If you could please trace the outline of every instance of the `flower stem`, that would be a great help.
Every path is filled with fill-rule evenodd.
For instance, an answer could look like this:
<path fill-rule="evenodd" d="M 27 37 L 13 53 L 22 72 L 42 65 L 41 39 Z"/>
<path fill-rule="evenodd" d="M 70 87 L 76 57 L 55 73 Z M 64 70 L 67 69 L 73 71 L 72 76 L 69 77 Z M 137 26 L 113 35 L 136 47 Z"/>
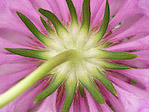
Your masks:
<path fill-rule="evenodd" d="M 4 93 L 0 95 L 0 108 L 4 106 L 16 98 L 24 92 L 38 81 L 44 77 L 47 76 L 48 72 L 57 66 L 67 61 L 72 60 L 77 57 L 78 53 L 76 50 L 70 49 L 72 50 L 68 50 L 61 53 L 57 55 L 51 59 L 40 66 L 34 71 L 25 78 L 21 80 L 21 81 L 11 88 Z"/>

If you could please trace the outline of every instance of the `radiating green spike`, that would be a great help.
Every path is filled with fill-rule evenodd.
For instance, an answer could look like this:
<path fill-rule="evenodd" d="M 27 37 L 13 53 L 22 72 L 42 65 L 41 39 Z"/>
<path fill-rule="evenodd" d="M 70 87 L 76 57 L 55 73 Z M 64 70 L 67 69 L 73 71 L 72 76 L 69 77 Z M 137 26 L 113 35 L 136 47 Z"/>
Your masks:
<path fill-rule="evenodd" d="M 78 87 L 79 89 L 79 91 L 82 97 L 84 97 L 84 88 L 80 83 Z"/>
<path fill-rule="evenodd" d="M 90 0 L 84 0 L 83 5 L 83 9 L 82 7 L 83 11 L 82 9 L 83 16 L 82 25 L 80 31 L 80 33 L 84 33 L 88 35 L 90 27 L 90 14 L 91 16 L 90 9 Z"/>
<path fill-rule="evenodd" d="M 128 53 L 126 52 L 116 52 L 103 50 L 99 49 L 99 54 L 98 58 L 101 59 L 108 59 L 121 60 L 125 60 L 132 59 L 137 57 L 137 55 Z"/>
<path fill-rule="evenodd" d="M 68 6 L 71 16 L 71 23 L 72 27 L 76 25 L 78 26 L 78 21 L 76 11 L 74 6 L 72 0 L 66 0 Z"/>
<path fill-rule="evenodd" d="M 35 59 L 48 60 L 50 58 L 51 52 L 52 51 L 46 50 L 38 50 L 28 49 L 14 48 L 4 48 L 10 52 L 12 52 L 12 53 L 26 57 L 37 58 Z"/>
<path fill-rule="evenodd" d="M 55 32 L 54 31 L 46 22 L 41 16 L 40 18 L 44 26 L 50 35 L 55 36 Z"/>
<path fill-rule="evenodd" d="M 114 87 L 109 79 L 97 68 L 96 67 L 92 73 L 93 78 L 94 77 L 102 83 L 108 90 L 116 96 L 117 96 L 117 93 Z"/>
<path fill-rule="evenodd" d="M 59 37 L 63 37 L 64 35 L 68 35 L 69 34 L 67 30 L 62 24 L 56 16 L 51 12 L 47 10 L 45 10 L 41 8 L 39 8 L 38 11 L 50 20 L 53 24 Z"/>
<path fill-rule="evenodd" d="M 79 80 L 82 84 L 88 91 L 96 101 L 102 104 L 104 104 L 104 97 L 102 95 L 92 82 L 88 75 L 89 74 L 82 74 L 78 76 L 78 77 Z"/>
<path fill-rule="evenodd" d="M 66 82 L 66 94 L 65 99 L 61 112 L 68 112 L 71 105 L 73 101 L 76 87 L 77 83 L 75 79 L 74 80 L 72 79 L 68 79 Z"/>
<path fill-rule="evenodd" d="M 106 0 L 106 5 L 105 12 L 102 25 L 101 26 L 99 30 L 96 34 L 94 34 L 92 38 L 96 38 L 97 42 L 99 42 L 101 40 L 105 33 L 107 29 L 109 22 L 110 16 L 110 12 L 108 0 Z"/>
<path fill-rule="evenodd" d="M 62 83 L 66 78 L 66 75 L 60 74 L 56 74 L 53 80 L 49 86 L 37 96 L 36 96 L 34 100 L 35 102 L 39 102 L 39 101 L 43 100 L 54 92 Z"/>
<path fill-rule="evenodd" d="M 103 62 L 100 62 L 99 66 L 106 69 L 131 69 L 131 67 L 123 65 L 111 63 L 105 61 L 101 61 Z"/>
<path fill-rule="evenodd" d="M 32 22 L 25 16 L 21 13 L 16 11 L 17 14 L 24 23 L 33 34 L 44 44 L 48 47 L 49 46 L 51 41 L 53 40 L 49 38 L 40 32 Z"/>

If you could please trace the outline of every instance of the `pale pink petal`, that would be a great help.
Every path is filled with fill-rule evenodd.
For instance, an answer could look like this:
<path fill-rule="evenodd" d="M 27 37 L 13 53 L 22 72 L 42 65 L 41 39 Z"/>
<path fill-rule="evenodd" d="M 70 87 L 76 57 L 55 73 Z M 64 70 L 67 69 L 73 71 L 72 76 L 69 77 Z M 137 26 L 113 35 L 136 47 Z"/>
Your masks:
<path fill-rule="evenodd" d="M 119 101 L 117 97 L 112 94 L 111 92 L 107 91 L 106 94 L 105 94 L 107 98 L 110 102 L 115 111 L 116 112 L 126 112 L 123 104 Z"/>
<path fill-rule="evenodd" d="M 149 95 L 147 91 L 145 90 L 143 90 L 134 86 L 129 84 L 125 82 L 120 80 L 120 79 L 113 77 L 109 75 L 108 78 L 111 80 L 120 87 L 134 94 L 139 97 L 145 98 L 149 98 Z"/>
<path fill-rule="evenodd" d="M 31 2 L 28 0 L 23 1 L 25 0 L 22 1 L 18 0 L 12 0 L 14 1 L 10 0 L 6 0 L 6 3 L 8 7 L 14 14 L 15 16 L 16 11 L 18 11 L 22 13 L 29 18 L 34 22 L 35 22 L 36 25 L 40 25 L 41 26 L 40 18 L 38 14 L 34 9 L 32 6 Z"/>
<path fill-rule="evenodd" d="M 69 17 L 70 13 L 69 15 L 69 10 L 67 6 L 66 0 L 56 0 L 57 2 L 58 8 L 59 6 L 60 13 L 63 19 L 65 26 L 67 23 L 68 21 L 69 23 L 68 19 L 69 21 Z"/>
<path fill-rule="evenodd" d="M 13 63 L 18 63 L 22 61 L 30 60 L 33 58 L 22 57 L 24 56 L 15 55 L 11 54 L 13 55 L 8 54 L 0 53 L 0 57 L 1 61 L 0 60 L 0 65 L 4 64 Z"/>
<path fill-rule="evenodd" d="M 147 16 L 145 16 L 143 17 L 129 28 L 121 33 L 120 33 L 114 37 L 113 37 L 111 41 L 117 41 L 123 39 L 123 38 L 135 35 L 142 33 L 148 33 L 149 31 L 149 20 Z"/>
<path fill-rule="evenodd" d="M 4 39 L 0 37 L 0 52 L 5 53 L 11 53 L 3 48 L 21 48 L 32 49 L 30 47 L 26 47 L 12 42 Z"/>
<path fill-rule="evenodd" d="M 123 20 L 132 15 L 134 15 L 141 12 L 141 11 L 138 7 L 137 5 L 138 1 L 139 0 L 125 0 L 123 4 L 119 10 L 116 14 L 114 18 L 110 21 L 108 28 L 108 31 L 112 29 L 113 27 L 114 29 L 114 25 L 115 26 Z"/>
<path fill-rule="evenodd" d="M 74 4 L 78 18 L 78 20 L 80 20 L 81 22 L 82 12 L 82 8 L 83 0 L 72 0 Z"/>
<path fill-rule="evenodd" d="M 8 29 L 4 28 L 6 29 L 0 29 L 0 37 L 7 40 L 15 43 L 18 44 L 25 46 L 29 46 L 27 47 L 32 46 L 40 46 L 42 45 L 34 41 L 28 37 L 24 34 L 20 32 L 13 30 Z"/>
<path fill-rule="evenodd" d="M 129 79 L 135 80 L 135 81 L 140 83 L 144 85 L 145 86 L 147 86 L 148 85 L 149 87 L 149 69 L 127 69 L 125 70 L 117 70 L 117 72 L 119 72 L 121 74 L 126 75 L 124 76 L 131 78 Z"/>
<path fill-rule="evenodd" d="M 20 63 L 14 64 L 16 63 L 12 64 L 6 64 L 0 65 L 0 72 L 1 70 L 0 75 L 0 76 L 9 75 L 13 74 L 14 73 L 20 72 L 30 68 L 37 67 L 39 64 L 38 60 L 37 62 L 33 61 L 30 61 L 30 63 L 25 62 L 27 63 Z"/>
<path fill-rule="evenodd" d="M 56 112 L 56 103 L 57 91 L 55 91 L 55 92 L 46 98 L 40 106 L 38 110 L 35 112 Z"/>
<path fill-rule="evenodd" d="M 24 26 L 19 19 L 18 16 L 14 15 L 13 14 L 8 7 L 5 0 L 1 0 L 0 9 L 0 16 L 1 14 L 0 21 L 0 28 L 5 28 L 15 30 L 21 32 L 22 32 L 27 35 L 30 35 L 31 33 L 27 31 L 29 30 L 25 27 Z"/>
<path fill-rule="evenodd" d="M 47 0 L 51 9 L 52 9 L 52 12 L 56 15 L 58 19 L 62 22 L 62 18 L 60 14 L 60 10 L 58 6 L 57 5 L 57 1 L 55 0 Z"/>
<path fill-rule="evenodd" d="M 125 31 L 131 27 L 143 17 L 143 15 L 141 14 L 136 14 L 138 15 L 134 15 L 129 17 L 122 22 L 121 21 L 121 25 L 119 25 L 112 30 L 112 34 L 111 34 L 105 38 L 111 38 L 112 36 L 113 41 L 120 39 L 118 38 L 119 39 L 115 38 L 114 37 L 120 34 Z"/>
<path fill-rule="evenodd" d="M 143 107 L 145 106 L 143 105 L 149 105 L 149 100 L 147 99 L 142 98 L 134 95 L 134 94 L 124 90 L 121 88 L 115 85 L 113 86 L 116 88 L 118 95 L 119 100 L 121 101 L 125 108 L 126 112 L 140 112 L 142 111 L 138 111 Z"/>
<path fill-rule="evenodd" d="M 88 102 L 90 112 L 97 112 L 102 111 L 100 107 L 99 109 L 99 105 L 98 107 L 97 104 L 93 98 L 87 90 L 85 91 Z"/>
<path fill-rule="evenodd" d="M 147 0 L 139 0 L 138 5 L 141 9 L 142 8 L 144 13 L 149 17 L 149 1 Z"/>
<path fill-rule="evenodd" d="M 124 43 L 112 46 L 108 48 L 106 48 L 107 50 L 114 51 L 122 51 L 137 50 L 148 50 L 149 48 L 149 43 L 148 39 L 149 41 L 149 36 L 146 36 L 146 37 L 138 39 L 134 41 L 130 41 L 129 43 L 129 41 Z"/>

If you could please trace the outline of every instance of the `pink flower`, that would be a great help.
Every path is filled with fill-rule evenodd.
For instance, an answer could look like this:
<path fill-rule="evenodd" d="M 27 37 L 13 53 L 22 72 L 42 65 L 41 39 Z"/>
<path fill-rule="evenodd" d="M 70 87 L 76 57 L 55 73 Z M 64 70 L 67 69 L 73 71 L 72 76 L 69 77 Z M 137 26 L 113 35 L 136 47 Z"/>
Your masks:
<path fill-rule="evenodd" d="M 0 3 L 0 83 L 0 112 L 68 112 L 113 112 L 145 112 L 149 111 L 149 40 L 149 0 L 65 0 L 1 0 Z"/>

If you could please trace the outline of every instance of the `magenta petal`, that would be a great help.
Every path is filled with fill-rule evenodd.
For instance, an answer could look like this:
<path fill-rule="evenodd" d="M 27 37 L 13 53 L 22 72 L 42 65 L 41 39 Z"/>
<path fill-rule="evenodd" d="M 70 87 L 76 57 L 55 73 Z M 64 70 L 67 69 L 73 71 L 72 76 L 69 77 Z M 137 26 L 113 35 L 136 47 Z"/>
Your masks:
<path fill-rule="evenodd" d="M 149 100 L 147 99 L 142 98 L 134 95 L 134 94 L 124 90 L 121 88 L 115 85 L 114 85 L 117 91 L 119 100 L 122 102 L 125 108 L 126 112 L 142 112 L 139 110 L 143 108 L 141 107 L 144 107 L 144 105 L 149 105 Z"/>

